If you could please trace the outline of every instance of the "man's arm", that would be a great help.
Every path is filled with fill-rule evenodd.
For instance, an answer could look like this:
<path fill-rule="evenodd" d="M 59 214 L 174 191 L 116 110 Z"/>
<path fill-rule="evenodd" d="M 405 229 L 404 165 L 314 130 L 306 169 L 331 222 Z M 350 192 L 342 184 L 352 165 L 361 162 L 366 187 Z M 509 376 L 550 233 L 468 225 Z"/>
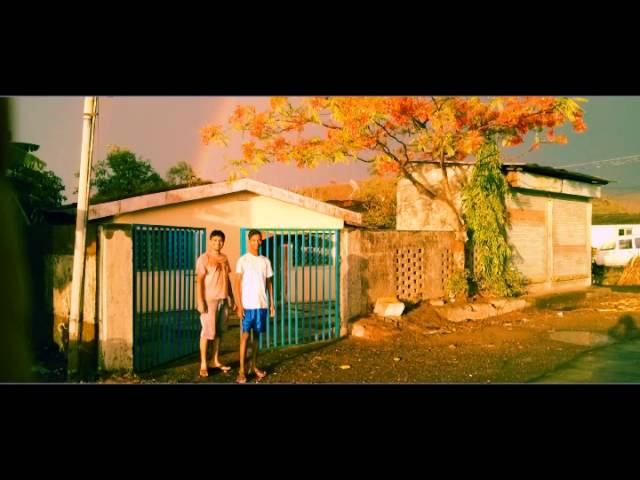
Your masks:
<path fill-rule="evenodd" d="M 231 309 L 235 309 L 235 304 L 237 303 L 235 298 L 234 291 L 232 287 L 233 285 L 230 278 L 231 270 L 228 260 L 227 260 L 225 266 L 227 270 L 226 275 L 227 280 L 228 298 L 230 301 L 229 305 Z"/>
<path fill-rule="evenodd" d="M 275 316 L 274 296 L 273 295 L 273 286 L 272 277 L 268 277 L 270 278 L 267 278 L 267 288 L 269 292 L 270 304 L 270 316 Z"/>
<path fill-rule="evenodd" d="M 230 278 L 228 275 L 227 280 L 228 286 L 227 284 L 228 292 L 228 297 L 230 301 L 230 308 L 235 309 L 235 305 L 239 302 L 236 301 L 234 291 L 232 287 L 232 283 Z"/>
<path fill-rule="evenodd" d="M 197 305 L 197 309 L 200 314 L 206 313 L 206 304 L 204 300 L 204 280 L 205 274 L 197 274 L 196 291 Z"/>
<path fill-rule="evenodd" d="M 236 311 L 240 319 L 242 320 L 244 316 L 244 310 L 242 304 L 242 281 L 243 273 L 236 273 L 236 290 L 238 298 L 238 301 L 235 301 L 236 307 Z"/>

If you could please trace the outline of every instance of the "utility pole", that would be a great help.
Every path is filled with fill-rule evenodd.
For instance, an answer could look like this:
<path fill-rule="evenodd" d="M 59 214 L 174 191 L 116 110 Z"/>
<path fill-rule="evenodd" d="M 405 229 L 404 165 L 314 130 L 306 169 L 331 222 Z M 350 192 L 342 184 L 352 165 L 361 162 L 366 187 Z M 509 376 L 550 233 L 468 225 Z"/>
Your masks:
<path fill-rule="evenodd" d="M 97 97 L 84 97 L 83 129 L 77 207 L 72 283 L 71 301 L 69 323 L 69 339 L 67 379 L 71 381 L 78 379 L 80 363 L 79 354 L 79 347 L 82 340 L 82 324 L 80 320 L 82 308 L 85 262 L 86 236 L 86 227 L 87 223 L 91 165 L 93 152 L 93 143 L 98 102 Z"/>

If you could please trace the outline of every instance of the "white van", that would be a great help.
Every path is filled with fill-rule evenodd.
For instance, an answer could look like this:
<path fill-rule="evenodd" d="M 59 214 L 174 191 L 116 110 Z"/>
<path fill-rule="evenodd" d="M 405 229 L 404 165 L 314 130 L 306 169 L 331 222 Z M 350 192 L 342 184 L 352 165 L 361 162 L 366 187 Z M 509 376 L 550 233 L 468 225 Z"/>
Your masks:
<path fill-rule="evenodd" d="M 597 249 L 607 242 L 620 237 L 635 236 L 640 236 L 640 224 L 610 224 L 608 225 L 592 225 L 591 230 L 591 246 Z"/>
<path fill-rule="evenodd" d="M 624 266 L 634 257 L 640 255 L 640 236 L 628 236 L 620 237 L 614 240 L 610 240 L 602 244 L 595 257 L 595 264 L 602 266 L 619 267 Z"/>

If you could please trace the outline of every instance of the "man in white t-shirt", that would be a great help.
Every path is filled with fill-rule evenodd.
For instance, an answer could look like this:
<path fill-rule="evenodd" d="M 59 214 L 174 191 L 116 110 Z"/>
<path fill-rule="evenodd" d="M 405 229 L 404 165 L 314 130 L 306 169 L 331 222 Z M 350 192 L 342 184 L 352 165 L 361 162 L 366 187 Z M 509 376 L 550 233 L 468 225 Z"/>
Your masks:
<path fill-rule="evenodd" d="M 237 314 L 241 320 L 242 332 L 240 346 L 240 368 L 236 383 L 246 383 L 245 366 L 246 349 L 251 329 L 254 333 L 251 344 L 252 358 L 250 369 L 254 371 L 258 380 L 265 377 L 267 373 L 257 368 L 257 357 L 259 334 L 266 332 L 266 326 L 269 316 L 268 306 L 270 305 L 270 317 L 275 315 L 272 280 L 273 272 L 269 259 L 259 254 L 259 250 L 262 240 L 261 232 L 257 230 L 251 230 L 248 234 L 248 252 L 238 259 L 236 270 L 236 283 L 237 291 L 240 301 L 236 303 Z M 267 302 L 267 289 L 269 293 L 270 303 Z"/>

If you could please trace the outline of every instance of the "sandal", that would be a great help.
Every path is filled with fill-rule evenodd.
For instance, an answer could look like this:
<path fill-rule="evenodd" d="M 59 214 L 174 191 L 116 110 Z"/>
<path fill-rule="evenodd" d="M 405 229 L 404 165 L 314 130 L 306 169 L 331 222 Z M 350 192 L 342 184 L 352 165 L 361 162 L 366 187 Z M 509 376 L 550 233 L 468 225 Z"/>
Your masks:
<path fill-rule="evenodd" d="M 215 369 L 219 369 L 221 372 L 226 373 L 230 371 L 231 369 L 231 367 L 226 365 L 220 364 L 218 365 L 216 365 L 209 367 Z"/>
<path fill-rule="evenodd" d="M 267 372 L 266 371 L 262 371 L 256 368 L 255 367 L 254 372 L 258 380 L 260 380 L 267 376 Z"/>
<path fill-rule="evenodd" d="M 208 369 L 200 369 L 199 374 L 200 377 L 204 378 L 208 377 Z"/>
<path fill-rule="evenodd" d="M 247 383 L 246 382 L 246 376 L 244 375 L 239 375 L 236 380 L 236 383 L 241 384 Z"/>

